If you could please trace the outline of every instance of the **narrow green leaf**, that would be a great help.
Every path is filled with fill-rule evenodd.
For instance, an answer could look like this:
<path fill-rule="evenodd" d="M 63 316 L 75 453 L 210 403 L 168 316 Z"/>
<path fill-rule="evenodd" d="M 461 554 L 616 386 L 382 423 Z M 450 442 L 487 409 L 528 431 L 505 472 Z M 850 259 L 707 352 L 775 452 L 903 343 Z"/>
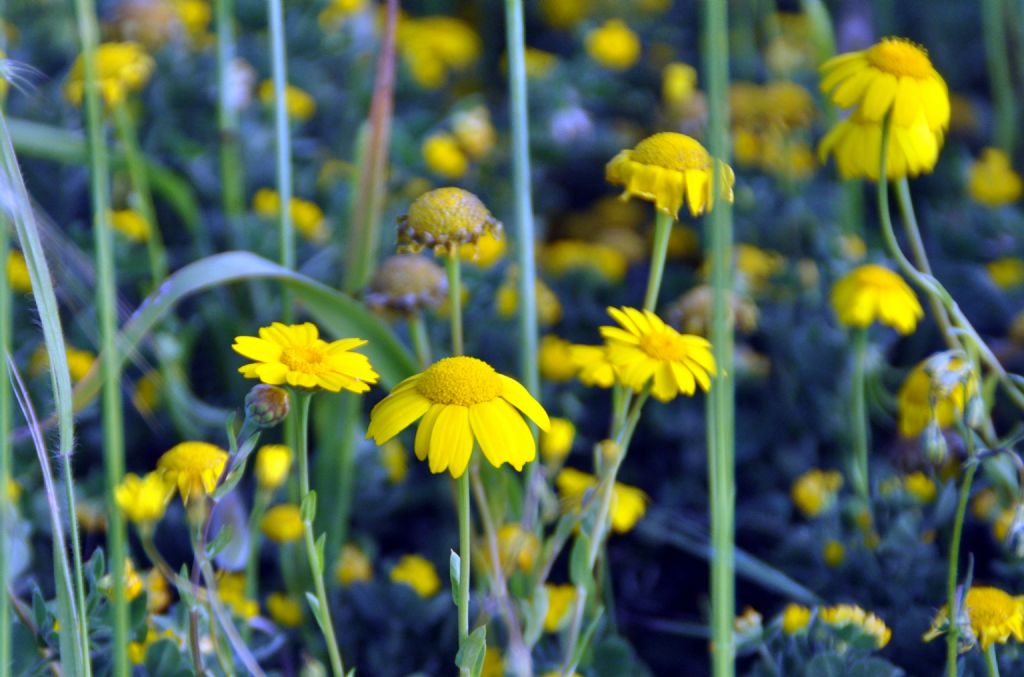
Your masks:
<path fill-rule="evenodd" d="M 450 580 L 453 603 L 458 607 L 458 593 L 461 573 L 460 564 L 460 555 L 453 550 L 451 550 L 449 565 Z"/>
<path fill-rule="evenodd" d="M 322 576 L 325 569 L 325 552 L 326 534 L 322 532 L 317 539 L 315 544 L 317 560 L 317 569 L 318 575 Z"/>
<path fill-rule="evenodd" d="M 486 625 L 481 625 L 472 632 L 460 645 L 456 658 L 456 665 L 461 669 L 468 669 L 473 677 L 479 677 L 482 670 L 486 649 Z"/>
<path fill-rule="evenodd" d="M 301 502 L 300 513 L 302 520 L 308 522 L 312 523 L 315 518 L 317 511 L 317 494 L 315 490 L 310 490 Z"/>
<path fill-rule="evenodd" d="M 208 543 L 206 547 L 207 556 L 210 560 L 216 558 L 229 544 L 233 535 L 233 530 L 229 524 L 225 524 L 219 531 L 217 535 L 212 542 Z"/>

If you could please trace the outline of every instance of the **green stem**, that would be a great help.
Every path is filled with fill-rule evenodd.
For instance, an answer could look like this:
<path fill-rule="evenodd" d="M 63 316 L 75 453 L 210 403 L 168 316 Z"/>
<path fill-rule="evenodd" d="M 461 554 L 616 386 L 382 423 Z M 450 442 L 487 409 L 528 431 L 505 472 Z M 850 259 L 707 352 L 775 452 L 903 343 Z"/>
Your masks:
<path fill-rule="evenodd" d="M 245 570 L 245 594 L 247 599 L 257 599 L 259 592 L 259 559 L 261 539 L 260 523 L 267 508 L 272 498 L 272 492 L 261 488 L 256 491 L 253 506 L 248 523 L 248 531 L 250 538 Z M 247 625 L 242 628 L 243 641 L 248 641 L 251 635 L 251 628 Z"/>
<path fill-rule="evenodd" d="M 102 129 L 102 113 L 96 56 L 99 35 L 95 10 L 92 0 L 75 0 L 75 4 L 84 70 L 84 96 L 91 197 L 93 213 L 92 222 L 97 274 L 96 295 L 101 354 L 108 357 L 116 354 L 117 344 L 116 268 L 114 259 L 113 238 L 108 218 L 110 189 L 109 164 Z M 120 386 L 120 370 L 117 359 L 102 359 L 102 391 L 103 447 L 107 512 L 108 518 L 107 537 L 109 565 L 113 580 L 112 621 L 112 673 L 118 677 L 129 674 L 127 652 L 129 619 L 124 587 L 125 543 L 125 524 L 113 494 L 124 473 L 123 408 Z M 85 670 L 90 672 L 89 661 L 85 660 Z M 73 506 L 69 519 L 75 521 Z M 85 632 L 85 618 L 83 614 L 82 623 Z"/>
<path fill-rule="evenodd" d="M 656 215 L 655 229 L 651 265 L 645 297 L 644 310 L 656 311 L 658 297 L 661 286 L 671 232 L 674 220 L 671 215 L 661 210 L 657 210 Z"/>
<path fill-rule="evenodd" d="M 280 204 L 278 217 L 280 262 L 285 268 L 294 269 L 296 264 L 295 239 L 290 207 L 293 194 L 293 180 L 291 162 L 291 135 L 286 103 L 287 73 L 283 0 L 267 0 L 271 40 L 272 77 L 274 97 L 275 155 L 276 185 Z M 290 322 L 293 313 L 290 293 L 286 288 L 282 293 L 282 320 L 286 323 Z"/>
<path fill-rule="evenodd" d="M 231 89 L 231 71 L 236 52 L 236 42 L 234 20 L 234 0 L 215 0 L 215 23 L 217 39 L 217 119 L 220 147 L 220 161 L 223 209 L 229 225 L 234 232 L 240 228 L 238 219 L 245 211 L 244 190 L 244 180 L 238 133 L 239 125 L 238 112 L 229 97 Z"/>
<path fill-rule="evenodd" d="M 447 253 L 446 264 L 448 283 L 449 305 L 452 347 L 453 355 L 464 355 L 464 348 L 462 314 L 461 302 L 462 298 L 460 258 L 457 249 L 453 249 Z"/>
<path fill-rule="evenodd" d="M 711 603 L 712 665 L 714 677 L 725 677 L 734 674 L 735 647 L 733 634 L 734 602 L 734 423 L 735 401 L 733 377 L 733 337 L 731 317 L 731 298 L 733 231 L 730 204 L 721 198 L 707 217 L 710 245 L 711 282 L 713 293 L 711 330 L 710 335 L 717 371 L 708 401 L 708 463 L 711 536 L 714 555 L 711 566 Z M 728 103 L 727 98 L 729 57 L 727 3 L 708 0 L 704 8 L 704 57 L 706 62 L 709 111 L 709 151 L 715 162 L 727 160 L 729 146 L 727 137 Z M 715 167 L 712 191 L 720 196 L 721 173 Z"/>
<path fill-rule="evenodd" d="M 306 554 L 310 568 L 319 609 L 312 608 L 326 642 L 332 670 L 335 677 L 345 676 L 341 655 L 336 638 L 323 579 L 323 566 L 320 559 L 314 537 L 312 516 L 303 518 L 303 531 Z M 310 490 L 308 463 L 308 445 L 309 413 L 312 393 L 296 392 L 298 423 L 298 442 L 296 453 L 298 462 L 301 502 L 305 506 Z"/>
<path fill-rule="evenodd" d="M 972 483 L 979 463 L 975 459 L 968 458 L 968 465 L 960 491 L 950 548 L 948 568 L 947 589 L 947 606 L 949 622 L 949 629 L 947 633 L 947 648 L 946 671 L 948 677 L 957 677 L 958 640 L 959 632 L 958 620 L 960 613 L 957 594 L 958 570 L 959 555 L 963 526 Z"/>
<path fill-rule="evenodd" d="M 985 652 L 985 661 L 989 677 L 1000 677 L 1000 674 L 996 652 L 996 644 L 993 642 Z"/>
<path fill-rule="evenodd" d="M 1014 152 L 1016 124 L 1015 99 L 1008 61 L 1009 55 L 1007 48 L 1005 30 L 1006 18 L 1003 0 L 981 0 L 981 6 L 986 59 L 995 112 L 995 144 L 1012 157 Z"/>
<path fill-rule="evenodd" d="M 10 477 L 12 442 L 11 438 L 12 424 L 12 411 L 11 394 L 6 356 L 10 352 L 12 336 L 12 291 L 6 272 L 0 275 L 0 493 L 0 536 L 9 533 L 9 520 L 15 508 L 10 499 L 8 488 Z M 8 586 L 8 556 L 6 547 L 0 547 L 0 666 L 11 666 L 11 604 Z M 0 265 L 6 266 L 10 251 L 8 230 L 6 224 L 0 231 Z"/>
<path fill-rule="evenodd" d="M 471 526 L 469 472 L 465 471 L 456 481 L 457 489 L 459 536 L 460 573 L 457 604 L 458 608 L 458 622 L 459 644 L 461 649 L 469 639 L 469 619 L 471 544 Z M 472 674 L 469 666 L 460 667 L 460 677 L 467 677 Z"/>
<path fill-rule="evenodd" d="M 853 353 L 853 370 L 851 384 L 852 391 L 851 428 L 853 440 L 853 456 L 850 463 L 852 483 L 858 495 L 869 510 L 870 507 L 869 443 L 870 437 L 869 424 L 866 407 L 865 388 L 865 363 L 867 344 L 867 330 L 862 328 L 857 328 L 852 331 Z"/>
<path fill-rule="evenodd" d="M 415 310 L 408 318 L 408 324 L 410 336 L 420 368 L 425 370 L 432 362 L 431 349 L 429 335 L 423 315 L 419 310 Z"/>
<path fill-rule="evenodd" d="M 113 107 L 115 126 L 122 145 L 130 182 L 136 200 L 138 211 L 149 226 L 149 233 L 146 242 L 153 290 L 167 277 L 168 268 L 166 254 L 153 202 L 146 164 L 139 143 L 135 123 L 125 102 L 121 102 Z"/>

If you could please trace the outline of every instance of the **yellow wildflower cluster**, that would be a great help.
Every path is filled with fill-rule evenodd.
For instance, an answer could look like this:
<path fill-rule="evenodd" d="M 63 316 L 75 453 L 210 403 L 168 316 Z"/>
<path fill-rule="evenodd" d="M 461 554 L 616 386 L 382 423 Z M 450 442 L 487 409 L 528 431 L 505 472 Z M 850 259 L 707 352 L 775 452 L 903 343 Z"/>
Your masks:
<path fill-rule="evenodd" d="M 124 102 L 128 94 L 140 90 L 148 81 L 156 64 L 140 44 L 132 42 L 111 42 L 99 44 L 95 56 L 100 93 L 108 106 L 112 108 Z M 65 86 L 65 95 L 74 105 L 81 105 L 84 94 L 84 61 L 80 54 L 74 63 Z"/>

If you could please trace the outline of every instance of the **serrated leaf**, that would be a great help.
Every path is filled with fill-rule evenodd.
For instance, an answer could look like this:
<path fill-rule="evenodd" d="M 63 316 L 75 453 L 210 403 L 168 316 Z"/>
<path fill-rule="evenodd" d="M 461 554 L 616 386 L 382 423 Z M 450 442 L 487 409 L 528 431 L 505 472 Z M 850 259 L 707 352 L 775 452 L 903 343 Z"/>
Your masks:
<path fill-rule="evenodd" d="M 315 490 L 310 490 L 302 500 L 300 507 L 300 514 L 303 521 L 312 523 L 315 519 L 317 511 L 317 495 Z"/>
<path fill-rule="evenodd" d="M 451 588 L 453 603 L 458 607 L 458 595 L 461 572 L 461 562 L 459 554 L 451 550 L 449 565 L 449 569 Z"/>
<path fill-rule="evenodd" d="M 479 677 L 482 670 L 486 649 L 486 625 L 481 625 L 472 632 L 466 639 L 461 642 L 456 658 L 456 666 L 462 669 L 468 669 L 473 677 Z"/>

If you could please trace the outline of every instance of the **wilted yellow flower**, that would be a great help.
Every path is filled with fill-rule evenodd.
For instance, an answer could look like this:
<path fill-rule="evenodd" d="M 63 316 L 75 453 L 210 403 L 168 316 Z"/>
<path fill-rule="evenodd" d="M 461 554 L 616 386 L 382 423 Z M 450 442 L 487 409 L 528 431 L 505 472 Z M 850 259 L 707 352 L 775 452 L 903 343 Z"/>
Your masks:
<path fill-rule="evenodd" d="M 1001 289 L 1010 289 L 1021 285 L 1024 281 L 1024 260 L 1017 257 L 1008 257 L 1010 256 L 997 259 L 986 264 L 986 269 L 989 275 L 994 284 Z"/>
<path fill-rule="evenodd" d="M 465 175 L 469 168 L 469 160 L 456 140 L 454 136 L 445 132 L 440 132 L 428 136 L 424 141 L 421 149 L 424 161 L 428 169 L 432 172 L 447 179 L 457 180 Z"/>
<path fill-rule="evenodd" d="M 680 62 L 673 62 L 666 65 L 662 71 L 662 97 L 666 105 L 673 108 L 681 107 L 688 102 L 695 92 L 697 87 L 697 70 L 688 64 Z"/>
<path fill-rule="evenodd" d="M 569 239 L 565 239 L 544 245 L 539 254 L 539 260 L 542 267 L 548 273 L 558 276 L 577 270 L 591 270 L 597 273 L 607 281 L 614 283 L 619 282 L 624 278 L 628 265 L 626 258 L 620 251 L 606 244 Z"/>
<path fill-rule="evenodd" d="M 309 119 L 316 113 L 316 102 L 308 92 L 294 85 L 287 84 L 285 88 L 285 102 L 288 118 L 301 122 Z M 272 106 L 275 98 L 274 85 L 273 80 L 265 80 L 259 85 L 258 94 L 261 103 L 267 106 Z"/>
<path fill-rule="evenodd" d="M 293 197 L 289 203 L 289 212 L 292 223 L 296 231 L 306 240 L 316 243 L 321 243 L 327 240 L 330 234 L 323 211 L 316 203 L 301 198 Z M 277 218 L 281 207 L 280 196 L 274 189 L 262 188 L 255 193 L 253 200 L 253 209 L 256 213 L 265 218 Z"/>
<path fill-rule="evenodd" d="M 451 73 L 466 69 L 478 59 L 480 51 L 480 38 L 469 24 L 459 19 L 446 16 L 428 16 L 416 18 L 401 17 L 397 29 L 397 46 L 414 80 L 425 89 L 437 89 L 444 85 Z"/>
<path fill-rule="evenodd" d="M 121 104 L 129 93 L 139 90 L 147 83 L 154 68 L 154 62 L 140 44 L 132 42 L 111 42 L 99 44 L 96 51 L 97 78 L 101 95 L 108 106 L 112 107 Z M 80 54 L 73 65 L 65 85 L 65 95 L 74 105 L 81 105 L 84 94 L 84 62 Z"/>
<path fill-rule="evenodd" d="M 971 633 L 964 639 L 977 641 L 982 651 L 987 651 L 992 644 L 1005 644 L 1012 638 L 1018 642 L 1024 642 L 1024 600 L 995 587 L 979 586 L 972 586 L 965 595 L 962 604 L 962 610 L 969 620 Z M 923 641 L 929 641 L 945 633 L 948 627 L 948 607 L 944 605 L 936 616 L 930 629 L 923 637 Z M 973 647 L 973 642 L 966 647 Z"/>
<path fill-rule="evenodd" d="M 264 445 L 257 451 L 255 459 L 255 475 L 260 488 L 271 491 L 283 485 L 287 479 L 290 469 L 293 457 L 290 447 L 282 444 Z"/>
<path fill-rule="evenodd" d="M 399 254 L 389 257 L 379 266 L 364 297 L 368 306 L 375 309 L 383 309 L 403 315 L 407 315 L 419 310 L 439 307 L 446 298 L 448 287 L 447 278 L 444 270 L 429 258 L 415 254 Z M 481 242 L 486 238 L 480 237 Z"/>
<path fill-rule="evenodd" d="M 550 465 L 556 465 L 562 462 L 571 451 L 576 432 L 575 426 L 571 420 L 563 418 L 552 418 L 550 429 L 540 435 L 540 452 L 543 461 Z"/>
<path fill-rule="evenodd" d="M 873 613 L 867 612 L 858 606 L 842 604 L 834 606 L 821 608 L 818 612 L 820 620 L 824 623 L 834 627 L 841 628 L 853 625 L 857 627 L 866 634 L 875 638 L 877 648 L 882 649 L 890 642 L 892 632 L 885 623 Z"/>
<path fill-rule="evenodd" d="M 175 486 L 166 482 L 161 472 L 155 471 L 141 477 L 130 472 L 115 489 L 115 501 L 130 522 L 139 525 L 150 525 L 159 521 L 163 518 L 169 498 Z"/>
<path fill-rule="evenodd" d="M 609 70 L 622 71 L 627 69 L 634 65 L 641 55 L 641 44 L 638 36 L 621 19 L 609 19 L 600 26 L 587 33 L 585 44 L 587 53 L 596 62 Z"/>
<path fill-rule="evenodd" d="M 279 592 L 275 592 L 268 595 L 265 603 L 269 614 L 272 620 L 282 627 L 293 628 L 301 626 L 303 616 L 302 605 L 295 599 L 286 593 Z"/>
<path fill-rule="evenodd" d="M 632 530 L 635 525 L 645 514 L 648 500 L 647 494 L 639 488 L 616 482 L 613 486 L 610 513 L 612 530 L 618 533 L 626 533 Z M 598 484 L 596 476 L 568 467 L 560 470 L 555 480 L 555 484 L 562 499 L 569 508 L 576 510 L 581 509 L 585 495 L 596 488 Z"/>
<path fill-rule="evenodd" d="M 273 542 L 282 544 L 296 541 L 303 536 L 303 523 L 299 507 L 292 504 L 282 504 L 273 507 L 266 511 L 260 523 L 261 532 Z"/>
<path fill-rule="evenodd" d="M 422 417 L 416 434 L 414 450 L 419 461 L 428 460 L 431 473 L 450 472 L 453 478 L 460 477 L 468 465 L 476 441 L 488 462 L 498 468 L 507 461 L 518 471 L 535 458 L 536 448 L 533 436 L 521 415 L 526 415 L 543 430 L 549 429 L 549 418 L 544 409 L 519 382 L 498 373 L 486 362 L 472 357 L 458 356 L 440 360 L 422 372 L 403 381 L 371 411 L 367 436 L 381 445 Z"/>
<path fill-rule="evenodd" d="M 828 567 L 835 568 L 841 565 L 845 561 L 846 551 L 845 547 L 840 541 L 834 540 L 830 540 L 825 543 L 823 550 L 823 559 Z"/>
<path fill-rule="evenodd" d="M 109 221 L 114 230 L 120 233 L 133 242 L 144 242 L 150 237 L 151 227 L 149 223 L 139 212 L 129 209 L 125 210 L 113 210 L 109 212 Z"/>
<path fill-rule="evenodd" d="M 845 325 L 865 329 L 876 321 L 896 329 L 901 335 L 913 332 L 924 313 L 914 291 L 898 274 L 880 265 L 867 264 L 856 268 L 842 278 L 834 285 L 831 296 L 831 303 L 840 322 Z"/>
<path fill-rule="evenodd" d="M 131 398 L 133 406 L 141 413 L 146 416 L 151 415 L 159 407 L 162 400 L 162 392 L 163 384 L 162 377 L 159 371 L 152 368 L 137 379 Z"/>
<path fill-rule="evenodd" d="M 505 255 L 507 248 L 507 238 L 501 237 L 501 233 L 486 232 L 477 239 L 475 247 L 471 245 L 462 245 L 459 250 L 460 259 L 485 269 L 491 268 Z"/>
<path fill-rule="evenodd" d="M 346 390 L 356 393 L 363 393 L 369 390 L 371 385 L 377 383 L 379 376 L 373 369 L 368 358 L 354 349 L 366 344 L 364 339 L 350 338 L 328 343 L 320 338 L 318 328 L 310 322 L 289 326 L 276 322 L 270 326 L 259 328 L 259 337 L 237 336 L 232 347 L 239 354 L 255 362 L 240 367 L 239 372 L 247 378 L 256 378 L 269 385 L 287 385 L 309 389 L 323 389 L 332 392 Z"/>
<path fill-rule="evenodd" d="M 860 112 L 856 112 L 830 130 L 819 144 L 819 157 L 824 164 L 829 153 L 834 153 L 840 176 L 845 179 L 864 178 L 878 181 L 881 155 L 882 126 L 863 117 Z M 930 172 L 934 169 L 942 143 L 942 135 L 931 130 L 925 117 L 921 116 L 910 126 L 890 125 L 886 170 L 887 179 L 892 180 Z"/>
<path fill-rule="evenodd" d="M 919 502 L 923 504 L 928 504 L 935 500 L 937 493 L 937 488 L 934 481 L 927 475 L 919 470 L 903 478 L 903 487 L 905 491 Z"/>
<path fill-rule="evenodd" d="M 331 0 L 327 7 L 322 10 L 318 16 L 318 23 L 322 29 L 326 31 L 335 30 L 341 26 L 350 16 L 362 12 L 368 3 L 368 0 Z"/>
<path fill-rule="evenodd" d="M 908 375 L 898 394 L 899 431 L 904 438 L 917 437 L 933 420 L 941 428 L 950 427 L 962 414 L 968 399 L 977 387 L 973 376 L 964 372 L 970 368 L 961 357 L 943 353 L 920 362 Z"/>
<path fill-rule="evenodd" d="M 728 165 L 713 159 L 704 147 L 691 137 L 676 132 L 662 132 L 643 139 L 635 148 L 621 151 L 606 165 L 606 180 L 614 185 L 624 185 L 623 198 L 638 197 L 655 203 L 657 209 L 675 218 L 685 201 L 692 216 L 696 216 L 712 208 L 716 197 L 713 190 L 713 172 L 718 171 L 719 193 L 732 203 L 734 174 Z"/>
<path fill-rule="evenodd" d="M 551 288 L 538 278 L 535 282 L 535 301 L 539 323 L 543 326 L 555 324 L 561 320 L 563 311 L 561 304 L 557 296 Z M 497 290 L 495 296 L 495 306 L 499 317 L 510 318 L 516 315 L 518 304 L 518 282 L 515 275 L 509 275 L 504 282 Z"/>
<path fill-rule="evenodd" d="M 837 493 L 843 485 L 843 476 L 837 471 L 825 471 L 817 469 L 812 469 L 800 476 L 793 484 L 791 488 L 791 499 L 798 509 L 807 517 L 812 517 L 816 516 L 831 506 L 834 502 Z"/>
<path fill-rule="evenodd" d="M 419 555 L 411 554 L 403 556 L 390 572 L 390 580 L 395 583 L 409 585 L 420 597 L 429 598 L 436 594 L 440 589 L 441 583 L 434 565 L 428 560 Z"/>
<path fill-rule="evenodd" d="M 218 571 L 216 576 L 217 584 L 217 592 L 220 599 L 234 614 L 246 620 L 256 617 L 259 613 L 259 605 L 257 601 L 247 598 L 245 594 L 245 574 L 225 571 Z"/>
<path fill-rule="evenodd" d="M 396 438 L 394 438 L 380 447 L 380 455 L 381 463 L 385 470 L 389 481 L 394 484 L 401 483 L 406 477 L 408 470 L 408 453 L 404 444 Z"/>
<path fill-rule="evenodd" d="M 480 105 L 467 110 L 456 113 L 452 119 L 452 128 L 454 136 L 460 146 L 471 158 L 479 160 L 487 156 L 494 147 L 496 140 L 496 132 L 493 126 L 489 112 L 485 106 Z"/>
<path fill-rule="evenodd" d="M 997 207 L 1015 202 L 1020 199 L 1024 186 L 1020 175 L 1012 168 L 1010 159 L 1004 151 L 996 148 L 989 147 L 982 150 L 981 156 L 970 168 L 968 180 L 968 191 L 971 198 L 980 204 L 990 207 Z"/>
<path fill-rule="evenodd" d="M 804 630 L 809 625 L 812 615 L 812 609 L 793 603 L 789 603 L 784 609 L 782 615 L 782 627 L 784 632 L 789 635 L 794 635 Z"/>
<path fill-rule="evenodd" d="M 544 587 L 547 592 L 548 606 L 544 621 L 544 631 L 549 633 L 558 631 L 569 620 L 571 608 L 575 605 L 577 593 L 575 586 L 568 584 L 557 584 L 545 583 Z"/>
<path fill-rule="evenodd" d="M 486 234 L 501 235 L 502 223 L 495 219 L 480 199 L 471 192 L 456 187 L 446 187 L 430 191 L 417 198 L 410 206 L 407 214 L 398 218 L 398 235 L 399 251 L 417 252 L 424 248 L 434 249 L 435 254 L 446 254 L 463 245 L 475 247 L 479 238 Z"/>
<path fill-rule="evenodd" d="M 187 504 L 192 497 L 201 498 L 213 491 L 228 459 L 228 453 L 216 446 L 202 441 L 188 441 L 177 444 L 161 456 L 157 464 L 158 471 L 169 485 L 178 488 L 183 502 Z"/>
<path fill-rule="evenodd" d="M 336 579 L 344 588 L 356 582 L 369 581 L 373 579 L 373 572 L 372 563 L 367 555 L 357 546 L 350 543 L 342 547 L 339 560 L 335 570 Z"/>

